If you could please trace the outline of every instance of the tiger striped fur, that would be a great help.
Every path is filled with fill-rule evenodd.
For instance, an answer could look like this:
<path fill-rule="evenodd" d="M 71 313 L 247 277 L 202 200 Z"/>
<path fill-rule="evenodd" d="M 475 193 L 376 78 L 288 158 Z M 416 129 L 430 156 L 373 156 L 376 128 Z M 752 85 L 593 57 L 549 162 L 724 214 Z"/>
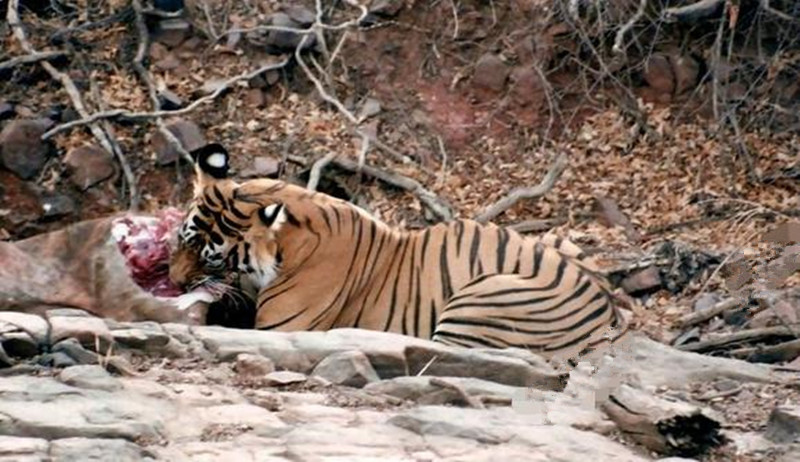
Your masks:
<path fill-rule="evenodd" d="M 194 152 L 197 166 L 194 197 L 179 233 L 179 245 L 171 261 L 170 275 L 176 284 L 189 288 L 241 274 L 257 288 L 256 328 L 289 331 L 353 327 L 394 332 L 467 347 L 522 347 L 549 357 L 573 358 L 611 340 L 611 330 L 625 327 L 605 281 L 575 244 L 552 235 L 533 239 L 494 225 L 484 225 L 468 220 L 458 220 L 415 231 L 395 229 L 375 219 L 361 209 L 345 201 L 276 180 L 256 179 L 239 184 L 228 177 L 228 154 L 222 146 L 213 144 Z"/>

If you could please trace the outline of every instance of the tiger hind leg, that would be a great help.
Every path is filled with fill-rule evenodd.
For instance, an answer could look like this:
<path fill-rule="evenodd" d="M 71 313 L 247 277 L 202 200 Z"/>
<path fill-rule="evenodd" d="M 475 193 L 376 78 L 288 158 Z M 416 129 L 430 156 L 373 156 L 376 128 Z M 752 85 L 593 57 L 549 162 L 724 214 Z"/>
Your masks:
<path fill-rule="evenodd" d="M 616 322 L 616 312 L 607 293 L 592 279 L 584 273 L 562 274 L 560 278 L 527 277 L 515 274 L 484 275 L 475 279 L 453 294 L 440 314 L 432 340 L 452 346 L 494 348 L 505 348 L 512 347 L 526 349 L 548 358 L 574 358 L 607 342 L 609 328 Z"/>

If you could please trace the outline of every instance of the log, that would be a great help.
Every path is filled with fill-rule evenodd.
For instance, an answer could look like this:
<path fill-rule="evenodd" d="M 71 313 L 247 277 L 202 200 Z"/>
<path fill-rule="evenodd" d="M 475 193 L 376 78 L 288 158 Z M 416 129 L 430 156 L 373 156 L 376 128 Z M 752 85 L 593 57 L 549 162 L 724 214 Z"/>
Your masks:
<path fill-rule="evenodd" d="M 624 433 L 649 449 L 661 454 L 689 457 L 702 453 L 721 444 L 724 440 L 720 432 L 721 424 L 710 416 L 701 408 L 685 402 L 654 396 L 638 388 L 623 384 L 611 393 L 608 399 L 602 404 L 602 408 Z"/>

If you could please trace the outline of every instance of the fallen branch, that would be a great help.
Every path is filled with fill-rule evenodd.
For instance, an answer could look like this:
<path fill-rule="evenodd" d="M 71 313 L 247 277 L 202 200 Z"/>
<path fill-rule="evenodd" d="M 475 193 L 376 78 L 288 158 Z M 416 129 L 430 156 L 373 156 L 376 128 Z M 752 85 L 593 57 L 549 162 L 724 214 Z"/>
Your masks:
<path fill-rule="evenodd" d="M 436 386 L 456 392 L 459 396 L 469 407 L 479 409 L 485 409 L 485 407 L 481 400 L 470 395 L 460 386 L 438 377 L 432 377 L 428 380 L 430 384 Z"/>
<path fill-rule="evenodd" d="M 763 9 L 767 12 L 783 20 L 792 22 L 796 22 L 800 21 L 800 18 L 797 18 L 783 12 L 774 8 L 770 4 L 770 0 L 760 0 L 760 4 Z"/>
<path fill-rule="evenodd" d="M 42 139 L 47 139 L 59 133 L 79 126 L 90 125 L 102 119 L 117 119 L 129 121 L 138 121 L 166 117 L 184 115 L 193 111 L 206 102 L 212 101 L 240 81 L 251 79 L 265 72 L 285 67 L 291 58 L 287 57 L 283 61 L 262 66 L 253 71 L 235 76 L 222 83 L 215 91 L 208 95 L 199 98 L 183 108 L 175 110 L 160 110 L 149 112 L 132 112 L 125 110 L 111 110 L 84 116 L 80 119 L 59 125 L 50 130 L 42 135 Z"/>
<path fill-rule="evenodd" d="M 519 233 L 525 233 L 545 231 L 564 224 L 568 221 L 563 218 L 557 218 L 555 219 L 528 220 L 512 224 L 507 227 Z"/>
<path fill-rule="evenodd" d="M 5 61 L 0 62 L 0 71 L 2 71 L 13 68 L 20 65 L 27 64 L 37 63 L 44 60 L 47 60 L 67 55 L 69 54 L 64 51 L 43 51 L 41 52 L 36 52 L 29 54 L 12 58 Z"/>
<path fill-rule="evenodd" d="M 487 208 L 475 217 L 475 221 L 482 223 L 486 223 L 512 207 L 521 200 L 525 200 L 538 198 L 544 195 L 551 190 L 567 166 L 567 158 L 564 154 L 560 154 L 543 179 L 537 186 L 529 188 L 517 188 L 513 190 L 505 197 Z"/>
<path fill-rule="evenodd" d="M 795 329 L 800 327 L 800 324 L 787 324 L 789 325 L 762 328 L 748 329 L 732 333 L 719 335 L 709 339 L 698 342 L 690 343 L 675 347 L 684 351 L 702 352 L 719 348 L 732 344 L 762 340 L 774 338 L 791 338 L 796 337 Z"/>
<path fill-rule="evenodd" d="M 642 390 L 624 384 L 611 393 L 607 401 L 603 403 L 602 408 L 624 433 L 651 450 L 664 454 L 678 454 L 689 456 L 699 454 L 722 443 L 723 439 L 720 433 L 721 424 L 704 413 L 703 409 L 682 401 L 673 401 L 647 393 Z"/>
<path fill-rule="evenodd" d="M 677 323 L 680 327 L 684 328 L 693 326 L 711 319 L 731 309 L 741 305 L 742 301 L 735 298 L 730 298 L 719 302 L 709 308 L 691 313 L 678 319 Z"/>
<path fill-rule="evenodd" d="M 307 182 L 306 188 L 312 191 L 316 191 L 321 175 L 322 169 L 330 163 L 339 154 L 335 152 L 330 152 L 323 157 L 314 162 L 311 168 L 311 170 L 308 183 Z"/>
<path fill-rule="evenodd" d="M 133 67 L 142 83 L 146 86 L 149 98 L 153 107 L 154 111 L 158 111 L 160 106 L 157 91 L 151 77 L 143 63 L 146 55 L 149 43 L 149 35 L 144 17 L 143 9 L 140 0 L 132 0 L 131 3 L 135 13 L 135 23 L 139 38 L 137 50 L 133 63 Z M 161 117 L 155 117 L 155 123 L 158 130 L 181 157 L 192 164 L 193 159 L 173 133 L 169 130 Z"/>
<path fill-rule="evenodd" d="M 132 172 L 122 151 L 115 147 L 115 143 L 108 134 L 95 121 L 87 124 L 92 134 L 98 141 L 102 147 L 115 156 L 120 165 L 129 188 L 130 209 L 134 210 L 138 209 L 138 188 Z M 53 65 L 46 61 L 40 61 L 40 64 L 51 77 L 61 83 L 77 113 L 84 119 L 91 118 L 90 114 L 84 103 L 80 93 L 74 82 L 68 75 L 57 70 Z M 11 27 L 13 35 L 25 52 L 32 55 L 37 53 L 32 44 L 28 41 L 19 16 L 18 9 L 19 0 L 9 0 L 6 17 L 8 25 Z"/>
<path fill-rule="evenodd" d="M 612 51 L 617 54 L 623 54 L 624 52 L 622 45 L 625 35 L 642 17 L 644 15 L 648 0 L 640 0 L 639 6 L 636 12 L 619 30 L 616 35 Z"/>
<path fill-rule="evenodd" d="M 710 17 L 719 15 L 726 0 L 702 0 L 693 4 L 680 7 L 668 8 L 662 11 L 662 16 L 665 22 L 696 22 Z"/>
<path fill-rule="evenodd" d="M 354 173 L 362 173 L 390 185 L 407 191 L 414 195 L 417 199 L 442 221 L 450 221 L 454 216 L 450 205 L 430 191 L 426 189 L 418 182 L 408 177 L 393 172 L 389 172 L 367 165 L 360 167 L 358 163 L 348 159 L 342 158 L 335 158 L 330 162 L 334 165 L 344 170 Z M 291 155 L 286 157 L 291 161 L 300 165 L 307 166 L 308 162 L 305 158 L 300 156 Z"/>
<path fill-rule="evenodd" d="M 729 356 L 746 360 L 753 362 L 770 363 L 775 363 L 792 361 L 800 355 L 800 339 L 798 339 L 776 344 L 778 345 L 749 347 L 737 349 L 730 351 Z"/>

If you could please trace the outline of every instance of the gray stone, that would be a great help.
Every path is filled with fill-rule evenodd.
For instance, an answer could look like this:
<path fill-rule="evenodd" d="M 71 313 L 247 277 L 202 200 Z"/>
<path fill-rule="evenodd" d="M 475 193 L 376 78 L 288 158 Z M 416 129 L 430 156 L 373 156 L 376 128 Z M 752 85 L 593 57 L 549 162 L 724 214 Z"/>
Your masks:
<path fill-rule="evenodd" d="M 50 119 L 23 119 L 9 122 L 0 133 L 0 164 L 23 180 L 29 180 L 38 175 L 48 159 L 54 152 L 53 145 L 48 141 L 42 141 L 40 137 L 54 124 Z"/>
<path fill-rule="evenodd" d="M 696 300 L 693 307 L 694 311 L 700 311 L 708 309 L 712 307 L 721 301 L 719 294 L 713 293 L 704 293 Z"/>
<path fill-rule="evenodd" d="M 79 365 L 77 366 L 69 367 L 61 371 L 58 377 L 60 381 L 66 384 L 80 388 L 110 391 L 118 390 L 122 388 L 121 382 L 117 379 L 113 377 L 102 367 L 98 365 Z"/>
<path fill-rule="evenodd" d="M 275 371 L 275 365 L 270 359 L 260 355 L 245 353 L 243 353 L 238 355 L 236 359 L 235 370 L 240 375 L 251 377 L 262 377 Z"/>
<path fill-rule="evenodd" d="M 359 119 L 363 120 L 374 116 L 379 114 L 382 109 L 381 105 L 379 101 L 373 98 L 368 98 L 363 104 L 359 113 Z"/>
<path fill-rule="evenodd" d="M 0 462 L 45 462 L 50 460 L 48 456 L 49 444 L 47 440 L 37 438 L 33 438 L 6 436 L 0 436 Z"/>
<path fill-rule="evenodd" d="M 66 195 L 58 193 L 48 193 L 42 195 L 40 202 L 44 218 L 54 218 L 74 214 L 76 207 L 74 200 L 70 197 Z"/>
<path fill-rule="evenodd" d="M 230 404 L 200 408 L 200 418 L 204 421 L 218 426 L 222 425 L 227 426 L 244 426 L 258 436 L 277 437 L 286 433 L 292 429 L 273 413 L 267 410 L 262 407 L 250 404 Z"/>
<path fill-rule="evenodd" d="M 439 347 L 425 347 L 411 346 L 406 348 L 405 354 L 410 374 L 415 376 L 424 370 L 423 376 L 473 377 L 513 386 L 524 386 L 556 391 L 561 390 L 566 386 L 567 375 L 557 372 L 548 366 L 535 366 L 521 358 L 507 357 L 482 351 L 470 349 L 454 349 L 446 350 Z"/>
<path fill-rule="evenodd" d="M 65 157 L 64 162 L 70 175 L 70 179 L 80 190 L 85 190 L 99 183 L 112 177 L 115 172 L 115 165 L 112 155 L 102 148 L 95 145 L 87 145 L 78 147 L 70 150 Z"/>
<path fill-rule="evenodd" d="M 270 157 L 260 156 L 253 159 L 253 163 L 251 167 L 246 169 L 241 172 L 241 176 L 244 178 L 262 178 L 276 175 L 280 171 L 281 164 L 280 160 Z"/>
<path fill-rule="evenodd" d="M 662 284 L 659 268 L 656 266 L 650 266 L 650 267 L 640 270 L 627 276 L 619 285 L 629 294 L 636 294 L 647 293 L 658 290 Z"/>
<path fill-rule="evenodd" d="M 58 367 L 66 367 L 67 364 L 71 365 L 80 364 L 84 365 L 91 364 L 97 364 L 98 360 L 98 354 L 84 348 L 78 340 L 74 338 L 68 338 L 55 344 L 52 349 L 54 355 L 63 355 L 69 358 L 69 361 L 63 361 L 61 366 L 55 366 Z"/>
<path fill-rule="evenodd" d="M 151 455 L 139 446 L 123 439 L 88 438 L 66 438 L 52 441 L 49 454 L 54 462 L 77 462 L 94 461 L 139 462 Z"/>
<path fill-rule="evenodd" d="M 377 15 L 388 17 L 393 17 L 397 15 L 404 6 L 405 4 L 404 0 L 374 0 L 370 6 L 369 11 Z"/>
<path fill-rule="evenodd" d="M 303 39 L 304 35 L 288 31 L 273 30 L 268 32 L 265 37 L 251 33 L 247 34 L 247 38 L 257 44 L 261 44 L 267 47 L 268 51 L 274 50 L 279 52 L 294 51 L 299 45 Z M 272 13 L 269 19 L 269 25 L 295 29 L 303 29 L 303 27 L 294 20 L 287 14 L 282 12 Z M 311 34 L 307 38 L 303 49 L 307 49 L 315 45 L 316 41 L 315 35 Z"/>
<path fill-rule="evenodd" d="M 365 354 L 359 351 L 344 351 L 346 352 L 335 353 L 322 360 L 313 370 L 312 375 L 321 377 L 335 384 L 353 387 L 360 388 L 371 382 L 379 381 L 380 379 Z"/>
<path fill-rule="evenodd" d="M 0 311 L 0 324 L 10 325 L 15 327 L 20 331 L 27 333 L 33 339 L 37 342 L 42 343 L 46 340 L 49 327 L 46 321 L 40 316 L 36 315 L 10 311 Z"/>
<path fill-rule="evenodd" d="M 768 439 L 776 443 L 788 443 L 797 442 L 800 435 L 800 406 L 786 406 L 777 406 L 771 413 L 767 425 L 765 436 Z"/>
<path fill-rule="evenodd" d="M 125 323 L 128 325 L 115 326 L 111 332 L 114 341 L 126 347 L 140 349 L 147 351 L 158 351 L 169 343 L 171 338 L 158 323 L 152 322 L 142 322 L 138 323 Z"/>
<path fill-rule="evenodd" d="M 423 376 L 411 376 L 409 377 L 397 377 L 368 384 L 363 388 L 366 392 L 383 394 L 406 400 L 410 400 L 424 404 L 443 404 L 454 403 L 461 400 L 460 396 L 452 390 L 443 389 L 439 386 L 430 383 L 431 377 Z M 481 396 L 507 400 L 507 405 L 511 405 L 513 399 L 528 389 L 524 387 L 515 387 L 473 378 L 455 377 L 447 377 L 443 379 L 458 386 L 471 396 Z"/>
<path fill-rule="evenodd" d="M 305 382 L 307 380 L 307 376 L 301 373 L 290 371 L 275 371 L 264 375 L 264 383 L 269 386 L 283 386 Z"/>
<path fill-rule="evenodd" d="M 109 330 L 104 322 L 101 318 L 91 317 L 51 316 L 48 312 L 48 317 L 51 328 L 51 341 L 54 343 L 70 338 L 76 338 L 82 345 L 93 347 L 99 341 L 100 348 L 104 350 L 111 344 L 113 338 Z"/>
<path fill-rule="evenodd" d="M 509 70 L 505 63 L 496 55 L 491 53 L 486 53 L 480 57 L 475 66 L 472 82 L 475 87 L 489 90 L 493 92 L 501 92 L 504 88 L 509 75 Z"/>
<path fill-rule="evenodd" d="M 175 47 L 179 45 L 191 35 L 191 24 L 184 19 L 178 18 L 170 18 L 168 19 L 163 19 L 159 22 L 154 35 L 154 39 L 159 42 L 170 47 Z"/>
<path fill-rule="evenodd" d="M 181 145 L 185 150 L 190 152 L 205 145 L 206 141 L 201 129 L 198 125 L 191 121 L 182 119 L 166 124 L 166 128 L 177 138 Z M 156 155 L 156 164 L 161 166 L 173 163 L 180 159 L 180 154 L 169 142 L 161 132 L 156 132 L 151 139 L 151 145 Z"/>
<path fill-rule="evenodd" d="M 315 13 L 309 9 L 301 5 L 286 5 L 282 7 L 282 11 L 287 14 L 290 18 L 298 24 L 304 27 L 308 27 L 314 23 L 316 19 Z"/>

